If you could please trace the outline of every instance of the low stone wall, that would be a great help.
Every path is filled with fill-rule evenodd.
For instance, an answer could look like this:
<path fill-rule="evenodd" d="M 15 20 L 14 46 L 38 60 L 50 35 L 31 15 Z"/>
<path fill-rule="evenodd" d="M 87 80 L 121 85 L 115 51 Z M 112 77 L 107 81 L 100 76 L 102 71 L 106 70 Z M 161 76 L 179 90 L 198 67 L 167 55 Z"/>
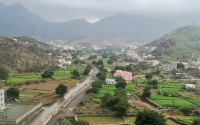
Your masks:
<path fill-rule="evenodd" d="M 16 125 L 16 121 L 6 120 L 0 120 L 0 125 Z"/>
<path fill-rule="evenodd" d="M 194 102 L 191 100 L 183 97 L 182 95 L 178 94 L 178 97 L 188 101 L 200 107 L 200 105 L 198 103 Z"/>
<path fill-rule="evenodd" d="M 147 98 L 146 101 L 150 104 L 157 108 L 158 107 L 159 107 L 161 106 L 153 102 Z"/>
<path fill-rule="evenodd" d="M 29 121 L 30 123 L 30 120 L 34 118 L 36 115 L 40 113 L 42 109 L 41 110 L 42 104 L 43 103 L 40 103 L 33 108 L 17 119 L 16 120 L 16 125 L 24 125 L 28 123 Z"/>
<path fill-rule="evenodd" d="M 188 124 L 183 122 L 171 117 L 167 118 L 173 121 L 178 124 L 183 125 L 190 125 Z"/>
<path fill-rule="evenodd" d="M 38 104 L 30 110 L 20 117 L 15 120 L 11 121 L 13 120 L 0 120 L 0 125 L 25 125 L 37 115 L 41 112 L 42 108 L 41 109 L 42 105 L 40 102 L 39 104 Z"/>

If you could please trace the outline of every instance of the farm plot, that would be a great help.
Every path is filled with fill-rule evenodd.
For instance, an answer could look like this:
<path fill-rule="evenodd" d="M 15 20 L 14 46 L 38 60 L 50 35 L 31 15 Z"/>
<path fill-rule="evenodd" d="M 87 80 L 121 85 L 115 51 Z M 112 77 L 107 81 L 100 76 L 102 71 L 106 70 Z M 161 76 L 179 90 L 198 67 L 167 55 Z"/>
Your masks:
<path fill-rule="evenodd" d="M 80 80 L 72 79 L 66 79 L 64 80 L 55 80 L 49 81 L 42 83 L 44 82 L 36 83 L 38 84 L 23 85 L 19 88 L 20 92 L 20 98 L 21 100 L 30 101 L 30 100 L 35 101 L 39 101 L 43 103 L 44 104 L 52 103 L 56 98 L 58 98 L 56 94 L 55 93 L 55 89 L 58 85 L 59 84 L 63 83 L 64 84 L 68 87 L 68 91 L 70 91 L 76 84 L 81 82 Z"/>
<path fill-rule="evenodd" d="M 109 93 L 113 95 L 114 95 L 115 89 L 116 91 L 115 85 L 103 85 L 99 92 L 97 93 L 94 100 L 98 100 L 99 101 L 101 97 L 103 97 L 105 93 Z M 135 95 L 135 91 L 134 90 L 135 84 L 129 83 L 128 85 L 127 83 L 125 90 L 127 94 Z"/>
<path fill-rule="evenodd" d="M 200 94 L 195 92 L 189 91 L 183 91 L 178 93 L 185 98 L 190 100 L 194 102 L 199 104 L 200 106 Z"/>
<path fill-rule="evenodd" d="M 71 71 L 75 70 L 76 69 L 78 70 L 81 76 L 82 77 L 83 77 L 82 75 L 85 68 L 84 66 L 72 66 L 64 70 L 60 70 L 54 71 L 54 73 L 53 78 L 56 79 L 60 79 L 65 78 L 71 76 Z M 31 74 L 19 76 L 13 76 L 9 77 L 6 81 L 8 83 L 14 83 L 14 82 L 16 83 L 28 81 L 40 80 L 41 78 L 41 74 L 43 73 L 34 73 L 36 74 Z"/>
<path fill-rule="evenodd" d="M 183 89 L 175 88 L 163 88 L 161 89 L 163 93 L 166 93 L 170 95 L 178 94 L 180 90 L 181 90 Z"/>
<path fill-rule="evenodd" d="M 190 102 L 180 98 L 176 97 L 171 97 L 160 95 L 151 95 L 150 100 L 160 105 L 161 106 L 168 107 L 172 107 L 174 106 L 175 108 L 186 107 L 196 107 L 196 105 L 195 105 Z M 174 99 L 174 103 L 173 105 L 173 101 Z"/>

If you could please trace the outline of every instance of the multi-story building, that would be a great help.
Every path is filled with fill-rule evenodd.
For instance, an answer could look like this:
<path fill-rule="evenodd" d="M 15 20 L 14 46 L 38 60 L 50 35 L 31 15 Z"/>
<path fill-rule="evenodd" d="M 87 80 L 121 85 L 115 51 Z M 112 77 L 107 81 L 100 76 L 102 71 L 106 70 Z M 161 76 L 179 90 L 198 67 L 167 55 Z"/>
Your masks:
<path fill-rule="evenodd" d="M 172 70 L 177 70 L 177 64 L 178 63 L 174 62 L 173 63 L 162 65 L 163 70 L 171 71 Z"/>
<path fill-rule="evenodd" d="M 157 66 L 159 63 L 159 61 L 157 60 L 151 60 L 147 61 L 147 64 L 153 66 Z"/>
<path fill-rule="evenodd" d="M 0 88 L 0 110 L 3 110 L 5 108 L 5 104 L 4 93 L 4 89 Z"/>
<path fill-rule="evenodd" d="M 116 72 L 114 74 L 115 77 L 121 77 L 127 82 L 125 83 L 130 83 L 132 80 L 132 72 L 129 72 L 120 70 L 116 70 Z"/>

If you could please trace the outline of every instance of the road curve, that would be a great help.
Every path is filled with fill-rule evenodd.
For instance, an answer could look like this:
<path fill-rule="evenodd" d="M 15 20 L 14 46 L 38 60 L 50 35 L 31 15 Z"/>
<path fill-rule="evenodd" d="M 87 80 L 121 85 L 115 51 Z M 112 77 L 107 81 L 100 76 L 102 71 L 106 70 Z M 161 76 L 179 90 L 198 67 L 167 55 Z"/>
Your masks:
<path fill-rule="evenodd" d="M 77 92 L 78 94 L 78 91 L 85 87 L 85 86 L 91 82 L 93 82 L 95 77 L 98 72 L 97 68 L 93 68 L 90 73 L 90 74 L 86 79 L 86 80 L 79 85 L 77 86 L 69 92 L 63 97 L 58 99 L 52 106 L 46 107 L 42 107 L 43 109 L 43 111 L 30 122 L 29 125 L 41 125 L 49 118 L 58 111 L 58 109 L 62 107 L 64 104 L 65 106 L 66 101 L 73 97 Z"/>

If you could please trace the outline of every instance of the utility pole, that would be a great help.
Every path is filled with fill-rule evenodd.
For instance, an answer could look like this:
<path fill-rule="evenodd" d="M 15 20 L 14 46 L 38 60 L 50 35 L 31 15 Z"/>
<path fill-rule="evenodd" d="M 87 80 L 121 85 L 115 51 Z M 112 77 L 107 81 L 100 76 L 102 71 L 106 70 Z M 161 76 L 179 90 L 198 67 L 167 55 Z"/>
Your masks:
<path fill-rule="evenodd" d="M 173 116 L 174 110 L 174 100 L 173 98 L 172 103 L 173 103 L 172 114 Z"/>

